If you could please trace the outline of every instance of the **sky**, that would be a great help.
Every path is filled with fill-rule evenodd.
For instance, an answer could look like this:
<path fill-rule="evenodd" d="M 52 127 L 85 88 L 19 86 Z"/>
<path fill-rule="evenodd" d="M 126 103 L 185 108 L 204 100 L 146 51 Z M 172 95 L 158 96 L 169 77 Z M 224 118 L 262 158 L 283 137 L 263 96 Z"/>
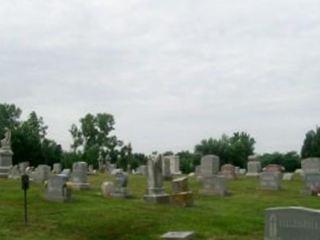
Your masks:
<path fill-rule="evenodd" d="M 230 135 L 236 131 L 246 131 L 256 139 L 256 153 L 300 150 L 306 132 L 320 124 L 320 0 L 161 0 L 67 0 L 11 0 L 1 2 L 0 9 L 0 103 L 13 103 L 22 109 L 24 119 L 33 110 L 43 117 L 48 127 L 48 137 L 54 139 L 66 149 L 71 145 L 70 126 L 87 113 L 108 112 L 115 116 L 115 134 L 121 139 L 132 144 L 134 151 L 139 152 L 192 150 L 203 138 L 218 138 L 224 133 Z"/>

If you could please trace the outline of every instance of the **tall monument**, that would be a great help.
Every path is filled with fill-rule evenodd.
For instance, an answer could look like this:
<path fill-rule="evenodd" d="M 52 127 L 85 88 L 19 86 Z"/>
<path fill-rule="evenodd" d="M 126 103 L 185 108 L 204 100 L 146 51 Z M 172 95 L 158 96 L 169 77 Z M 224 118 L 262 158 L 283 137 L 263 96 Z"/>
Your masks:
<path fill-rule="evenodd" d="M 3 139 L 1 140 L 0 157 L 0 178 L 7 178 L 10 170 L 12 166 L 12 159 L 13 153 L 11 149 L 11 131 L 7 128 L 5 128 L 5 135 Z"/>

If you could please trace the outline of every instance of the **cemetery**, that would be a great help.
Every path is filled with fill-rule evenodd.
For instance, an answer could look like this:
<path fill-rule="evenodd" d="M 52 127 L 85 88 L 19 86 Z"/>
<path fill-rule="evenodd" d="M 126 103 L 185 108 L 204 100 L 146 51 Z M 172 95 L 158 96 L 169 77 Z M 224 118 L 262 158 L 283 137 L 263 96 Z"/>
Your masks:
<path fill-rule="evenodd" d="M 320 110 L 319 106 L 320 84 L 320 0 L 211 1 L 111 0 L 42 1 L 36 0 L 1 1 L 0 10 L 0 212 L 0 240 L 320 240 Z"/>

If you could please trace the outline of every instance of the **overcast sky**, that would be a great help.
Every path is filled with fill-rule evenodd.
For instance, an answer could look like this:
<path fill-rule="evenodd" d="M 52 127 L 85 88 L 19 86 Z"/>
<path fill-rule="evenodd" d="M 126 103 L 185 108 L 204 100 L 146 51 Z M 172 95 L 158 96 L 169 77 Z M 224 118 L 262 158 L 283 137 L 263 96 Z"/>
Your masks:
<path fill-rule="evenodd" d="M 320 123 L 320 0 L 156 0 L 152 1 L 140 0 L 83 0 L 35 1 L 11 0 L 1 1 L 0 10 L 0 102 L 14 103 L 24 111 L 24 119 L 33 109 L 41 116 L 49 127 L 48 135 L 68 149 L 71 142 L 69 127 L 87 113 L 107 112 L 115 115 L 117 136 L 126 141 L 131 141 L 135 151 L 143 152 L 192 149 L 202 138 L 219 137 L 224 133 L 231 134 L 235 131 L 247 131 L 257 140 L 256 152 L 300 150 L 305 133 Z"/>

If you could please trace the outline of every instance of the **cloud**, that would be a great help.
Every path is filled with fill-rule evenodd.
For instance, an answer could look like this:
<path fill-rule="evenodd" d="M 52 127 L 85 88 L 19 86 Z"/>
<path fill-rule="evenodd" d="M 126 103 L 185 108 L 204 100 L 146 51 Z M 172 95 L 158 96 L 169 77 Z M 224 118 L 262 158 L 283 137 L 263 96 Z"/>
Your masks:
<path fill-rule="evenodd" d="M 306 131 L 318 124 L 320 114 L 317 101 L 320 87 L 320 46 L 320 19 L 317 0 L 279 0 L 209 1 L 102 1 L 13 1 L 2 3 L 0 10 L 0 102 L 13 102 L 22 108 L 25 114 L 35 109 L 49 126 L 49 135 L 67 148 L 71 141 L 68 131 L 71 125 L 86 113 L 107 112 L 114 114 L 116 119 L 116 133 L 124 140 L 131 141 L 136 151 L 150 152 L 156 149 L 160 151 L 190 149 L 203 138 L 213 137 L 239 130 L 247 131 L 257 139 L 257 152 L 299 150 Z"/>

